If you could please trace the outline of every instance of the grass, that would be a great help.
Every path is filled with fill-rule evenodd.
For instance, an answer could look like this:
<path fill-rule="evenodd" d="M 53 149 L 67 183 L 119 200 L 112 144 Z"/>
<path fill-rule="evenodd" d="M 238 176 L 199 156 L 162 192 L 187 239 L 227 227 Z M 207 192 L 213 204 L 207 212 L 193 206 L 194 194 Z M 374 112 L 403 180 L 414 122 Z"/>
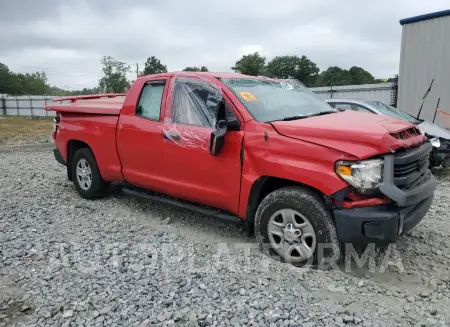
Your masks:
<path fill-rule="evenodd" d="M 46 143 L 51 140 L 51 135 L 53 122 L 52 119 L 32 119 L 28 117 L 9 116 L 5 117 L 0 115 L 0 145 L 6 145 Z"/>

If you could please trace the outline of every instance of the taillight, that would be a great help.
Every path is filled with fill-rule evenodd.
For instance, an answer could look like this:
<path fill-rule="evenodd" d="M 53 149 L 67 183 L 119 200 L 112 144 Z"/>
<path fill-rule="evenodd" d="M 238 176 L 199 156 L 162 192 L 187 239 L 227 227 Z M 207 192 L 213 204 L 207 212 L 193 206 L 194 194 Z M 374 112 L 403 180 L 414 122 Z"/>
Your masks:
<path fill-rule="evenodd" d="M 56 136 L 56 134 L 59 126 L 60 120 L 60 116 L 59 112 L 57 112 L 55 117 L 53 119 L 54 125 L 53 123 L 53 128 L 52 132 L 54 139 Z"/>

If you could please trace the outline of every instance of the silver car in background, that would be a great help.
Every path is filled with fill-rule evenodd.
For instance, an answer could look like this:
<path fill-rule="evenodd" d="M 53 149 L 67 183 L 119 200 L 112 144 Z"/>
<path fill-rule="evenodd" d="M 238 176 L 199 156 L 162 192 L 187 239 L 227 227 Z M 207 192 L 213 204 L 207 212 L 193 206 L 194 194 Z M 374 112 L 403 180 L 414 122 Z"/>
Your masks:
<path fill-rule="evenodd" d="M 416 125 L 421 131 L 425 135 L 429 138 L 434 147 L 432 153 L 430 160 L 431 166 L 447 166 L 450 162 L 450 131 L 435 124 L 421 119 L 418 119 L 403 111 L 380 101 L 369 101 L 350 99 L 328 99 L 324 100 L 333 107 L 339 110 L 351 110 L 375 114 L 388 116 L 408 121 Z"/>

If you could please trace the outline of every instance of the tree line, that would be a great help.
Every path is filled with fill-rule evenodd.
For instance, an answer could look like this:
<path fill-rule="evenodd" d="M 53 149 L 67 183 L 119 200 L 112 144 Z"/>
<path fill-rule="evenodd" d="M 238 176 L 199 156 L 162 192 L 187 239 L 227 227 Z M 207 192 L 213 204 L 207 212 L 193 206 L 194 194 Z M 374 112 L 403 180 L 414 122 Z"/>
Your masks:
<path fill-rule="evenodd" d="M 284 79 L 293 78 L 299 80 L 308 87 L 370 84 L 391 81 L 387 79 L 380 80 L 361 67 L 354 66 L 347 70 L 336 66 L 332 66 L 321 72 L 317 64 L 305 56 L 288 55 L 280 56 L 268 60 L 258 52 L 241 56 L 231 69 L 238 73 L 256 76 L 264 76 Z M 120 93 L 125 92 L 133 81 L 128 81 L 127 74 L 133 71 L 131 66 L 110 56 L 103 56 L 101 60 L 103 75 L 99 82 L 97 87 L 73 91 L 61 89 L 57 87 L 49 85 L 45 72 L 28 73 L 24 74 L 11 72 L 5 64 L 0 63 L 0 94 L 19 95 L 77 95 L 110 92 Z M 154 56 L 150 56 L 146 61 L 142 71 L 135 72 L 140 76 L 167 72 L 167 66 Z M 203 72 L 208 72 L 207 66 L 188 66 L 182 71 Z"/>

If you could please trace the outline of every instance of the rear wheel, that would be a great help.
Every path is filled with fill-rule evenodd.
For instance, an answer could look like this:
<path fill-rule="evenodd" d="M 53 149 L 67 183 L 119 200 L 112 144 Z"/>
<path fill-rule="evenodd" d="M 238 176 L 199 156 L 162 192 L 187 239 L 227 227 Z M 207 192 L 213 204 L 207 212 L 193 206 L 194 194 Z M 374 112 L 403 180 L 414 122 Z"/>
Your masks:
<path fill-rule="evenodd" d="M 325 264 L 338 261 L 340 257 L 340 248 L 335 226 L 330 212 L 326 207 L 320 196 L 310 189 L 301 187 L 285 187 L 271 193 L 263 200 L 258 208 L 255 219 L 255 225 L 256 237 L 263 252 L 274 258 L 298 266 L 311 265 L 326 268 Z"/>
<path fill-rule="evenodd" d="M 77 150 L 72 160 L 72 175 L 75 188 L 82 197 L 88 199 L 94 199 L 106 195 L 109 189 L 109 183 L 104 181 L 101 175 L 95 158 L 92 152 L 89 148 L 82 148 Z"/>

